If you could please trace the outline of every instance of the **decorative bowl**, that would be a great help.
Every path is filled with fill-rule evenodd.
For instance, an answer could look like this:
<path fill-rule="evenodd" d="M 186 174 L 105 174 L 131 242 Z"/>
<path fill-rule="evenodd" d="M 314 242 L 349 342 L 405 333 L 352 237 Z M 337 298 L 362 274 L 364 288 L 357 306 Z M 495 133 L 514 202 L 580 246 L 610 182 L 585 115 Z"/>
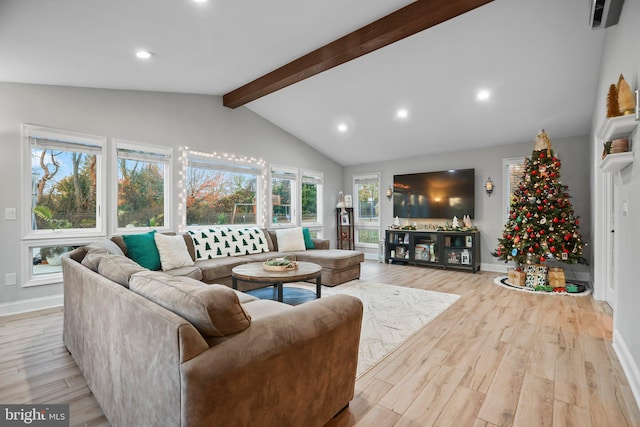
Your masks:
<path fill-rule="evenodd" d="M 289 260 L 286 258 L 275 258 L 265 261 L 263 264 L 263 269 L 267 271 L 287 271 L 294 270 L 298 268 L 298 262 Z"/>

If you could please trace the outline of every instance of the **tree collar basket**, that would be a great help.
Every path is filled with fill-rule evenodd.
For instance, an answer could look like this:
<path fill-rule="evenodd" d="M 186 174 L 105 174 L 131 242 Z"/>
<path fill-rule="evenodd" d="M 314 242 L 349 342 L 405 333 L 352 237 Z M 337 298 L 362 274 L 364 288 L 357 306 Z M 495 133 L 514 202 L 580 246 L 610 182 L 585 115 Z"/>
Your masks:
<path fill-rule="evenodd" d="M 294 270 L 298 268 L 298 262 L 289 260 L 286 258 L 274 258 L 268 260 L 263 263 L 263 269 L 267 271 L 272 271 L 276 272 L 289 271 Z"/>

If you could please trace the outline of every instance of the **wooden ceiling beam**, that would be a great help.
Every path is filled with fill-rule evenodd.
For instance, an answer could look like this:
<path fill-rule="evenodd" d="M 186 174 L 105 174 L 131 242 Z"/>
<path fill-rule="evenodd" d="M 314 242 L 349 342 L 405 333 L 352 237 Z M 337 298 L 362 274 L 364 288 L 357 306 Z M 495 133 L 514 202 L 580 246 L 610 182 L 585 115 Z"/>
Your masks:
<path fill-rule="evenodd" d="M 288 86 L 381 48 L 493 1 L 494 0 L 418 0 L 349 34 L 307 54 L 228 93 L 223 96 L 223 105 L 230 108 L 236 108 Z"/>

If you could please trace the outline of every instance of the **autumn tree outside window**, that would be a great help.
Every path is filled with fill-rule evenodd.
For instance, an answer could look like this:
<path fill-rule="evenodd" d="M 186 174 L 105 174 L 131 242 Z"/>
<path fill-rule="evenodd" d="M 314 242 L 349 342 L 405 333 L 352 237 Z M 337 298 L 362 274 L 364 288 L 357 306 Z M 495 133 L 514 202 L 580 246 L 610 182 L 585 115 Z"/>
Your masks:
<path fill-rule="evenodd" d="M 135 143 L 116 141 L 117 193 L 116 222 L 118 228 L 171 228 L 171 174 L 172 148 L 146 146 Z"/>
<path fill-rule="evenodd" d="M 301 173 L 301 221 L 302 225 L 310 228 L 316 226 L 321 226 L 323 222 L 323 208 L 322 204 L 323 196 L 323 176 L 322 172 L 317 172 L 302 170 Z"/>
<path fill-rule="evenodd" d="M 185 173 L 186 210 L 186 226 L 232 225 L 237 224 L 262 224 L 262 217 L 258 201 L 261 196 L 262 180 L 262 169 L 257 165 L 236 162 L 219 159 L 188 155 Z"/>
<path fill-rule="evenodd" d="M 28 218 L 25 223 L 25 238 L 80 235 L 91 233 L 104 234 L 104 224 L 100 210 L 103 203 L 103 175 L 104 163 L 103 156 L 104 138 L 29 126 L 25 126 L 25 136 L 29 156 L 28 169 L 25 174 L 25 214 Z"/>
<path fill-rule="evenodd" d="M 271 182 L 271 227 L 286 226 L 297 225 L 297 181 L 298 173 L 297 169 L 278 166 L 271 166 L 270 172 Z"/>
<path fill-rule="evenodd" d="M 22 128 L 23 141 L 22 206 L 22 278 L 21 282 L 23 287 L 57 283 L 62 280 L 60 256 L 78 246 L 86 244 L 100 236 L 106 236 L 106 222 L 103 218 L 102 208 L 105 204 L 104 178 L 106 163 L 104 152 L 107 138 L 26 124 Z"/>

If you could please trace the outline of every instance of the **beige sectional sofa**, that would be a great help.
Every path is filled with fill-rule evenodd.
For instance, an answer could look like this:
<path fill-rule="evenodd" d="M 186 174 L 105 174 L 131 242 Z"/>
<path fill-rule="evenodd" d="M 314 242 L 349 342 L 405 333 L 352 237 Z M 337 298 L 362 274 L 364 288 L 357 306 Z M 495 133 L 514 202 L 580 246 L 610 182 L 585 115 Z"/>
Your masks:
<path fill-rule="evenodd" d="M 260 300 L 223 285 L 207 284 L 189 277 L 201 275 L 206 282 L 229 278 L 230 266 L 208 260 L 198 263 L 196 269 L 183 267 L 183 271 L 147 271 L 123 255 L 114 238 L 77 249 L 63 257 L 64 297 L 64 343 L 76 361 L 98 403 L 113 426 L 323 426 L 353 398 L 363 304 L 356 298 L 340 295 L 318 299 L 295 307 L 273 301 Z M 331 281 L 338 281 L 355 274 L 349 262 L 339 259 L 329 260 L 330 249 L 318 249 L 317 254 Z"/>
<path fill-rule="evenodd" d="M 224 284 L 231 287 L 231 271 L 235 266 L 251 262 L 262 262 L 272 258 L 286 256 L 302 261 L 312 262 L 318 264 L 322 267 L 321 278 L 321 283 L 326 286 L 335 286 L 359 278 L 361 269 L 360 265 L 364 260 L 364 254 L 358 251 L 333 249 L 329 249 L 330 241 L 323 239 L 313 239 L 315 249 L 279 252 L 276 231 L 264 229 L 264 233 L 267 238 L 268 252 L 237 256 L 228 256 L 210 259 L 197 260 L 193 241 L 189 234 L 182 234 L 192 259 L 196 265 L 192 267 L 183 267 L 165 272 L 169 275 L 179 276 L 186 276 L 212 284 Z M 127 248 L 122 236 L 113 236 L 112 239 L 127 256 Z M 239 290 L 246 290 L 259 285 L 239 282 Z"/>

